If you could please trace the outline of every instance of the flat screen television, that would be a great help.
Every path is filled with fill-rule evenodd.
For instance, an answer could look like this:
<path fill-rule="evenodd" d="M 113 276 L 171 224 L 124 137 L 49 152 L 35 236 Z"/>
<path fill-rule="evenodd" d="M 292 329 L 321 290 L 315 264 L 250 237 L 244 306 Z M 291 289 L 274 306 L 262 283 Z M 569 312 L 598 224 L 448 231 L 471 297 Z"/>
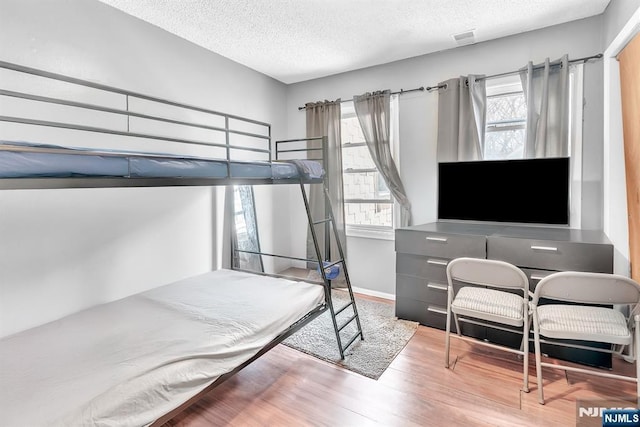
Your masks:
<path fill-rule="evenodd" d="M 438 219 L 450 220 L 565 225 L 569 225 L 569 158 L 541 158 L 535 159 L 474 161 L 468 162 L 439 162 L 438 191 Z"/>

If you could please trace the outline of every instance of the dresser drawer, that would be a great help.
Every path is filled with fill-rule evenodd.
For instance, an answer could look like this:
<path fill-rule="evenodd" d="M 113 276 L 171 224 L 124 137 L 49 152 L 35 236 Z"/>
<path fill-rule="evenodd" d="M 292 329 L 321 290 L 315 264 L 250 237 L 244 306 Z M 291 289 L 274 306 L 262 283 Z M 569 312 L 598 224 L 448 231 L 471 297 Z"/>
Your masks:
<path fill-rule="evenodd" d="M 613 249 L 611 245 L 606 245 L 547 240 L 540 240 L 489 236 L 487 243 L 487 258 L 505 261 L 521 267 L 550 270 L 564 270 L 602 272 L 611 272 L 613 267 Z"/>
<path fill-rule="evenodd" d="M 446 306 L 440 306 L 420 301 L 397 297 L 396 300 L 396 316 L 401 319 L 411 320 L 419 322 L 420 324 L 444 330 L 446 327 Z M 452 332 L 455 331 L 455 325 L 452 321 Z"/>
<path fill-rule="evenodd" d="M 401 253 L 433 256 L 447 259 L 451 259 L 465 256 L 479 258 L 485 258 L 486 254 L 486 240 L 485 236 L 468 236 L 449 234 L 440 234 L 425 232 L 406 230 L 396 230 L 395 242 L 396 252 Z"/>
<path fill-rule="evenodd" d="M 426 279 L 398 274 L 396 277 L 396 296 L 402 298 L 413 299 L 445 307 L 447 303 L 447 284 L 436 282 Z"/>
<path fill-rule="evenodd" d="M 449 261 L 447 259 L 398 253 L 396 256 L 396 273 L 399 274 L 409 275 L 423 278 L 445 284 L 447 283 L 446 271 L 446 267 Z"/>

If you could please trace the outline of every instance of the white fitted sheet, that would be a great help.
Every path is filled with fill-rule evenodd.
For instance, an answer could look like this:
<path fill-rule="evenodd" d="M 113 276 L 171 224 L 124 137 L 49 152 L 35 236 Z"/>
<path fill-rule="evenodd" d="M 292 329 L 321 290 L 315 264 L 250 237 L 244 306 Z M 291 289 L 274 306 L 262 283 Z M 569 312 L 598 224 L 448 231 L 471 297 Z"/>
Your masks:
<path fill-rule="evenodd" d="M 114 302 L 97 306 L 42 326 L 19 333 L 0 340 L 0 412 L 3 426 L 75 425 L 126 426 L 148 425 L 199 392 L 221 375 L 230 371 L 250 358 L 287 328 L 324 301 L 323 286 L 226 270 L 219 270 L 184 280 Z"/>

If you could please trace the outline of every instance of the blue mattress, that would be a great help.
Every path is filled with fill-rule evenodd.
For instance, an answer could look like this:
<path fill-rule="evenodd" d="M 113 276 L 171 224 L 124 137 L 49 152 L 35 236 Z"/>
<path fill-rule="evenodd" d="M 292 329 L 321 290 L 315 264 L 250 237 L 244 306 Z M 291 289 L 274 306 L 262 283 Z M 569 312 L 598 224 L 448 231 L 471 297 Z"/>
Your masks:
<path fill-rule="evenodd" d="M 129 159 L 129 177 L 187 177 L 210 178 L 223 178 L 227 177 L 227 167 L 225 162 L 193 159 L 153 158 L 137 157 L 133 157 Z"/>
<path fill-rule="evenodd" d="M 226 160 L 221 160 L 173 156 L 169 154 L 107 151 L 94 152 L 90 150 L 72 149 L 56 146 L 19 142 L 0 142 L 0 178 L 83 177 L 169 178 L 199 178 L 290 179 L 302 177 L 308 179 L 322 178 L 325 174 L 319 163 L 311 161 L 281 162 L 229 162 L 229 167 Z M 37 149 L 53 149 L 57 152 L 38 152 Z M 15 148 L 17 151 L 2 150 L 3 146 Z M 20 151 L 20 147 L 25 147 L 24 151 Z"/>
<path fill-rule="evenodd" d="M 85 176 L 127 176 L 129 169 L 127 158 L 97 156 L 89 155 L 55 154 L 31 152 L 0 151 L 0 177 L 5 178 L 40 177 L 62 177 Z"/>

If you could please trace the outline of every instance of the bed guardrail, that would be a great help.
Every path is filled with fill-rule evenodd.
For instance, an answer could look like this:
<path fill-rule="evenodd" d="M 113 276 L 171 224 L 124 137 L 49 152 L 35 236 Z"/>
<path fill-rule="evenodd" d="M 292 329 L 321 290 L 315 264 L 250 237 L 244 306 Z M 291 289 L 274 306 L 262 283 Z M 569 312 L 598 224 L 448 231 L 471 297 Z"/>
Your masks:
<path fill-rule="evenodd" d="M 133 138 L 182 144 L 201 147 L 216 148 L 216 154 L 208 157 L 230 160 L 272 160 L 270 124 L 236 115 L 143 94 L 103 84 L 7 62 L 0 61 L 0 96 L 4 99 L 0 113 L 0 122 L 114 135 Z M 93 114 L 92 120 L 107 123 L 117 117 L 123 117 L 116 126 L 87 125 L 75 123 L 73 119 L 77 111 Z M 93 99 L 89 102 L 68 98 L 69 93 Z M 165 127 L 170 131 L 166 133 L 147 131 L 149 127 L 153 128 Z M 209 137 L 185 137 L 181 135 L 206 132 Z M 5 86 L 14 83 L 20 90 L 12 90 Z M 42 94 L 44 86 L 52 95 Z M 162 114 L 154 113 L 153 110 L 165 110 Z M 62 115 L 66 120 L 55 120 Z M 96 98 L 105 102 L 93 102 Z M 25 110 L 30 114 L 19 114 Z M 35 86 L 39 93 L 30 88 Z M 35 111 L 40 117 L 32 116 Z M 247 159 L 248 154 L 254 158 Z M 195 120 L 188 117 L 199 117 Z"/>
<path fill-rule="evenodd" d="M 288 155 L 290 153 L 306 153 L 305 156 L 309 160 L 313 160 L 321 162 L 325 168 L 324 161 L 326 157 L 327 141 L 327 137 L 321 136 L 323 137 L 316 137 L 281 140 L 275 141 L 275 160 L 289 160 Z M 295 158 L 299 158 L 296 154 Z"/>

